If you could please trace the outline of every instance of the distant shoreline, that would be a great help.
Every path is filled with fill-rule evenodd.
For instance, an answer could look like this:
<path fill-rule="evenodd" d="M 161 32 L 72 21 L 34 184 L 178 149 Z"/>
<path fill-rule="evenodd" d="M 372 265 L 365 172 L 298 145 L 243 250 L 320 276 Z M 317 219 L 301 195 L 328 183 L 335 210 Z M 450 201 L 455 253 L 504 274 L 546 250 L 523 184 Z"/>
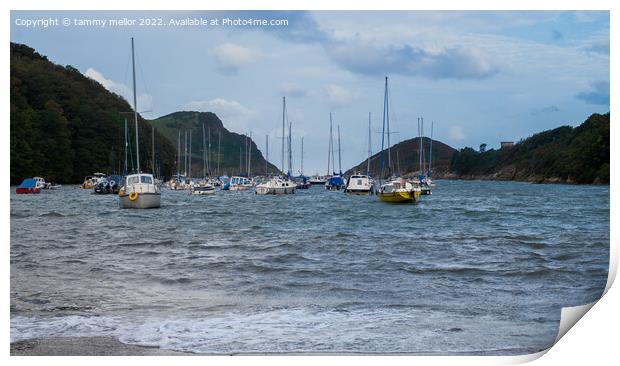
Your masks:
<path fill-rule="evenodd" d="M 521 349 L 439 353 L 425 352 L 418 353 L 396 352 L 298 352 L 287 352 L 209 353 L 197 353 L 167 350 L 156 347 L 141 346 L 124 344 L 114 337 L 110 336 L 95 336 L 91 337 L 63 337 L 37 338 L 10 343 L 10 356 L 17 356 L 184 356 L 261 355 L 267 356 L 282 355 L 304 355 L 308 356 L 315 355 L 319 356 L 330 355 L 346 355 L 355 356 L 367 355 L 448 356 L 522 356 L 535 354 L 546 349 L 533 350 Z"/>
<path fill-rule="evenodd" d="M 480 175 L 466 176 L 458 176 L 450 174 L 451 175 L 444 175 L 438 176 L 434 179 L 438 180 L 483 181 L 512 182 L 519 182 L 535 184 L 551 184 L 556 185 L 558 184 L 575 186 L 573 185 L 585 186 L 589 185 L 594 186 L 610 186 L 610 183 L 599 182 L 581 183 L 556 177 L 547 178 L 533 177 L 529 177 L 521 179 L 507 178 L 486 175 L 478 176 Z"/>

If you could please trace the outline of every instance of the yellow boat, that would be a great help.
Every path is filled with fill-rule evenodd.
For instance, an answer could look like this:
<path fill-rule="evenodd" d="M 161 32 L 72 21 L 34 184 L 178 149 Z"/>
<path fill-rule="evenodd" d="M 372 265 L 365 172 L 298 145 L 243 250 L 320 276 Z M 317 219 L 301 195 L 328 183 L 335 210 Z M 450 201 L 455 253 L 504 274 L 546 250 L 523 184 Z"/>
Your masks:
<path fill-rule="evenodd" d="M 394 180 L 381 185 L 378 195 L 380 200 L 384 202 L 397 203 L 407 203 L 416 202 L 419 198 L 421 194 L 421 191 L 419 187 L 415 187 L 410 183 L 401 178 L 401 179 Z"/>

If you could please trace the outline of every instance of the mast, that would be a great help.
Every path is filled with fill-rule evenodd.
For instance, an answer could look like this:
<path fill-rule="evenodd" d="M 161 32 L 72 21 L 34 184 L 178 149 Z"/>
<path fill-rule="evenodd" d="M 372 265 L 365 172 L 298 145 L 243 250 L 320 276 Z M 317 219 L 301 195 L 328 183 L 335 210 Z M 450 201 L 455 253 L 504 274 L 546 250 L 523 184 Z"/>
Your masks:
<path fill-rule="evenodd" d="M 372 154 L 371 141 L 371 112 L 369 112 L 368 117 L 368 150 L 367 169 L 367 174 L 370 175 L 370 162 Z"/>
<path fill-rule="evenodd" d="M 283 96 L 283 104 L 282 125 L 282 143 L 281 164 L 281 171 L 283 175 L 284 173 L 284 158 L 285 130 L 285 117 L 286 109 L 285 96 Z"/>
<path fill-rule="evenodd" d="M 266 151 L 265 168 L 265 174 L 267 177 L 268 173 L 268 169 L 269 151 L 269 138 L 268 140 L 269 135 L 267 133 L 266 135 Z"/>
<path fill-rule="evenodd" d="M 192 153 L 192 131 L 190 128 L 189 135 L 189 147 L 188 166 L 188 172 L 190 179 L 192 176 L 191 169 L 192 169 L 191 165 Z"/>
<path fill-rule="evenodd" d="M 419 144 L 418 149 L 419 161 L 419 165 L 420 175 L 422 172 L 422 159 L 421 136 L 421 132 L 420 117 L 418 117 L 418 128 Z"/>
<path fill-rule="evenodd" d="M 153 174 L 156 175 L 155 172 L 155 140 L 154 131 L 154 127 L 152 124 L 152 162 Z"/>
<path fill-rule="evenodd" d="M 243 155 L 242 152 L 242 148 L 243 147 L 239 146 L 239 151 L 240 149 L 239 156 L 239 162 L 240 166 L 239 171 L 239 175 L 242 175 L 242 159 Z"/>
<path fill-rule="evenodd" d="M 290 177 L 292 174 L 292 143 L 291 130 L 292 122 L 289 122 L 289 126 L 288 145 L 288 176 Z"/>
<path fill-rule="evenodd" d="M 388 83 L 388 79 L 386 75 L 385 92 L 385 103 L 384 105 L 385 115 L 387 126 L 387 142 L 388 148 L 387 146 L 388 152 L 388 169 L 390 170 L 390 174 L 392 173 L 391 156 L 391 149 L 390 134 L 389 111 L 389 98 Z"/>
<path fill-rule="evenodd" d="M 207 175 L 210 176 L 211 170 L 210 162 L 211 154 L 211 140 L 210 127 L 207 128 L 208 134 L 208 141 L 207 160 Z"/>
<path fill-rule="evenodd" d="M 341 164 L 341 153 L 340 136 L 340 127 L 338 124 L 337 128 L 338 132 L 338 143 L 339 161 L 339 174 L 342 175 Z"/>
<path fill-rule="evenodd" d="M 244 134 L 245 140 L 244 144 L 245 150 L 244 156 L 245 162 L 245 166 L 246 174 L 248 171 L 248 164 L 247 166 L 248 160 L 247 156 L 248 150 L 248 138 L 247 134 Z"/>
<path fill-rule="evenodd" d="M 423 117 L 421 117 L 421 143 L 422 163 L 422 172 L 425 172 L 426 170 L 426 166 L 424 150 L 424 139 L 423 141 L 424 135 L 424 124 Z"/>
<path fill-rule="evenodd" d="M 429 151 L 429 161 L 428 176 L 431 177 L 432 175 L 432 149 L 433 137 L 433 133 L 434 121 L 432 121 L 431 124 L 430 144 Z"/>
<path fill-rule="evenodd" d="M 131 37 L 132 62 L 133 95 L 134 107 L 134 115 L 136 135 L 136 147 L 137 169 L 137 173 L 140 173 L 140 168 L 139 147 L 139 143 L 138 120 L 137 107 L 136 84 L 135 68 L 134 45 L 134 39 L 135 38 Z"/>
<path fill-rule="evenodd" d="M 181 143 L 180 130 L 178 130 L 178 145 L 177 164 L 177 182 L 180 178 L 180 169 L 181 151 Z"/>
<path fill-rule="evenodd" d="M 185 131 L 184 134 L 184 175 L 187 179 L 188 174 L 187 176 L 187 131 Z"/>
<path fill-rule="evenodd" d="M 207 174 L 206 159 L 206 150 L 205 133 L 204 122 L 202 125 L 202 133 L 203 139 L 202 137 L 203 147 L 202 152 L 203 152 L 202 156 L 203 164 L 203 175 L 206 179 Z"/>
<path fill-rule="evenodd" d="M 425 168 L 424 154 L 423 139 L 423 133 L 424 135 L 423 128 L 423 117 L 420 117 L 420 158 L 421 164 L 420 168 L 421 174 L 424 174 Z"/>
<path fill-rule="evenodd" d="M 303 136 L 301 139 L 301 164 L 300 175 L 303 176 L 303 159 L 304 155 L 303 150 Z"/>
<path fill-rule="evenodd" d="M 332 118 L 332 114 L 330 111 L 330 145 L 331 159 L 332 169 L 332 173 L 334 173 L 335 167 L 335 157 L 334 150 L 333 135 Z"/>
<path fill-rule="evenodd" d="M 128 132 L 127 119 L 125 116 L 124 120 L 125 136 L 124 142 L 125 144 L 124 169 L 124 175 L 127 175 L 128 171 L 127 161 L 128 151 Z"/>
<path fill-rule="evenodd" d="M 328 160 L 327 173 L 326 175 L 330 176 L 330 164 L 332 149 L 332 136 L 331 138 L 332 130 L 332 114 L 330 111 L 330 139 L 328 145 Z"/>
<path fill-rule="evenodd" d="M 248 143 L 249 147 L 248 152 L 248 178 L 250 178 L 251 172 L 251 161 L 252 143 L 252 132 L 250 132 L 250 135 Z"/>
<path fill-rule="evenodd" d="M 381 185 L 381 181 L 383 177 L 384 172 L 385 152 L 384 146 L 385 138 L 386 116 L 387 93 L 388 78 L 386 75 L 385 80 L 385 86 L 384 101 L 383 120 L 382 127 L 381 150 L 381 162 L 380 167 L 379 186 Z"/>
<path fill-rule="evenodd" d="M 221 138 L 221 129 L 219 129 L 218 132 L 218 152 L 217 169 L 217 174 L 219 178 L 220 172 L 220 156 Z"/>

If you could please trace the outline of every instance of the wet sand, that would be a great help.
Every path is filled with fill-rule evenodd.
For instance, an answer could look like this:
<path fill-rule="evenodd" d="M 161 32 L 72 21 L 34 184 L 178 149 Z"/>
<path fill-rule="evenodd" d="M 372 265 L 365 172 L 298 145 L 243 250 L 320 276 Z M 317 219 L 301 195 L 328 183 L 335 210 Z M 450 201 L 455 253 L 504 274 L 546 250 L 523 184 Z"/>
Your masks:
<path fill-rule="evenodd" d="M 10 348 L 10 352 L 11 356 L 178 356 L 193 355 L 190 353 L 173 351 L 152 347 L 146 347 L 123 344 L 114 337 L 59 337 L 57 338 L 42 338 L 27 340 L 11 343 Z"/>

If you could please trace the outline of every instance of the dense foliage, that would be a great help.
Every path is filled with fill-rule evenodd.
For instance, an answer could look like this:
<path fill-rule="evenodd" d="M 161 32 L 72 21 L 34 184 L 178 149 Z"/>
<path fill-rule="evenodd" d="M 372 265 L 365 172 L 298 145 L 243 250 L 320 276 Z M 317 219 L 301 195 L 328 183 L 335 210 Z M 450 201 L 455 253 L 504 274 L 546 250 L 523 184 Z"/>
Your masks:
<path fill-rule="evenodd" d="M 122 172 L 124 156 L 124 118 L 129 118 L 130 135 L 134 136 L 132 114 L 124 114 L 133 110 L 122 97 L 110 92 L 97 82 L 86 77 L 73 67 L 55 65 L 29 47 L 11 42 L 10 79 L 10 135 L 11 183 L 18 183 L 26 177 L 41 176 L 48 180 L 63 183 L 79 183 L 86 176 L 96 171 L 106 173 Z M 157 133 L 155 137 L 156 147 L 156 165 L 160 167 L 163 174 L 171 174 L 175 160 L 175 151 L 171 144 Z M 141 166 L 142 170 L 152 171 L 151 146 L 151 128 L 140 116 L 139 121 Z"/>
<path fill-rule="evenodd" d="M 173 144 L 178 151 L 179 147 L 179 135 L 180 139 L 181 157 L 185 150 L 185 133 L 192 135 L 191 152 L 191 171 L 193 176 L 203 175 L 207 161 L 203 160 L 203 124 L 205 129 L 204 144 L 208 153 L 208 166 L 211 175 L 247 175 L 248 156 L 247 151 L 247 146 L 251 146 L 249 159 L 251 175 L 264 174 L 266 169 L 269 174 L 276 174 L 280 171 L 270 163 L 266 165 L 265 159 L 255 143 L 248 137 L 227 130 L 220 119 L 212 112 L 188 112 L 184 111 L 170 114 L 151 121 L 155 128 Z M 182 157 L 179 167 L 180 173 L 184 173 L 185 161 Z M 190 146 L 188 137 L 187 147 L 189 151 Z M 209 150 L 209 134 L 211 142 L 211 147 Z M 218 161 L 220 168 L 217 172 Z"/>
<path fill-rule="evenodd" d="M 95 172 L 120 173 L 124 172 L 124 126 L 127 119 L 130 139 L 127 170 L 131 172 L 135 166 L 135 135 L 132 108 L 122 97 L 109 91 L 96 81 L 86 77 L 75 68 L 56 65 L 26 45 L 11 43 L 10 88 L 10 157 L 11 161 L 10 178 L 12 184 L 20 183 L 23 178 L 42 175 L 46 180 L 61 183 L 81 183 L 84 177 Z M 211 132 L 212 147 L 210 163 L 212 174 L 217 164 L 217 140 L 221 130 L 220 173 L 239 174 L 239 146 L 244 151 L 242 160 L 245 167 L 245 136 L 227 131 L 214 113 L 178 112 L 148 122 L 139 115 L 140 153 L 140 169 L 168 178 L 177 173 L 177 130 L 193 129 L 192 162 L 194 172 L 202 171 L 202 122 Z M 255 143 L 251 142 L 252 173 L 265 173 L 265 161 Z M 152 127 L 155 127 L 155 160 L 152 154 Z M 267 169 L 271 173 L 279 171 L 270 163 Z"/>
<path fill-rule="evenodd" d="M 609 183 L 610 141 L 610 114 L 593 114 L 586 121 L 576 128 L 565 126 L 539 133 L 517 143 L 511 148 L 481 152 L 468 147 L 461 150 L 454 154 L 451 163 L 451 169 L 457 176 L 488 176 L 503 171 L 509 174 L 500 175 L 502 179 L 511 179 L 541 181 L 553 180 L 557 181 L 581 183 Z"/>
<path fill-rule="evenodd" d="M 420 138 L 412 138 L 393 145 L 390 149 L 386 149 L 383 158 L 384 162 L 383 175 L 386 176 L 393 174 L 411 174 L 420 171 L 420 157 L 419 152 L 420 142 Z M 456 150 L 445 144 L 433 139 L 432 144 L 432 170 L 436 176 L 442 176 L 449 171 L 451 159 Z M 381 151 L 371 156 L 370 173 L 372 176 L 379 177 L 381 170 Z M 431 140 L 425 136 L 422 140 L 424 171 L 428 171 L 428 163 L 430 155 L 430 150 Z M 352 174 L 356 172 L 366 172 L 367 168 L 367 159 L 346 172 L 346 175 Z"/>

